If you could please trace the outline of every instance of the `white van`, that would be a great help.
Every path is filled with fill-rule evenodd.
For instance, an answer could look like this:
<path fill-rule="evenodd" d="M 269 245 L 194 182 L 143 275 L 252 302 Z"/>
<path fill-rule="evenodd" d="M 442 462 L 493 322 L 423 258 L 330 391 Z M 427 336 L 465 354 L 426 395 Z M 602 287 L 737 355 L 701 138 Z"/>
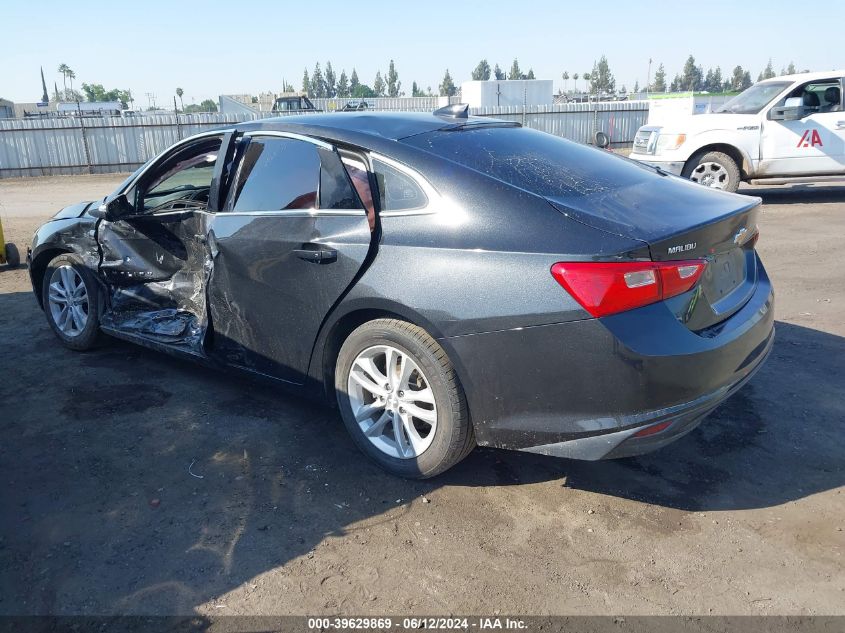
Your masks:
<path fill-rule="evenodd" d="M 682 176 L 704 185 L 735 192 L 741 182 L 780 184 L 791 182 L 808 182 L 845 178 L 845 112 L 842 105 L 842 97 L 845 90 L 845 70 L 783 76 L 758 82 L 710 114 L 679 116 L 661 125 L 645 125 L 638 130 L 630 158 L 653 165 L 673 174 Z"/>

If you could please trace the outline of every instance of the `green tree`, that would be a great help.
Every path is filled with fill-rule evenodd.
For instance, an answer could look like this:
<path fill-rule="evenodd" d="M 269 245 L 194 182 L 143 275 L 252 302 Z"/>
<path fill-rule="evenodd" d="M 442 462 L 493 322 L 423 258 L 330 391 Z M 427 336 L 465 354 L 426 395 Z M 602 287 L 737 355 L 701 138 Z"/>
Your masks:
<path fill-rule="evenodd" d="M 532 80 L 536 79 L 535 78 L 534 72 L 532 68 L 529 68 L 529 72 L 525 75 L 525 79 Z"/>
<path fill-rule="evenodd" d="M 599 94 L 611 94 L 615 92 L 615 79 L 609 68 L 606 56 L 602 55 L 598 62 L 594 63 L 593 69 L 590 75 L 592 92 Z"/>
<path fill-rule="evenodd" d="M 500 67 L 496 64 L 493 73 L 496 80 L 501 81 L 508 79 L 505 73 Z"/>
<path fill-rule="evenodd" d="M 667 90 L 666 79 L 666 75 L 664 65 L 660 63 L 654 77 L 654 80 L 650 88 L 651 91 L 659 93 L 665 93 Z"/>
<path fill-rule="evenodd" d="M 694 56 L 690 54 L 686 61 L 682 73 L 680 89 L 688 91 L 695 91 L 703 89 L 704 81 L 703 72 L 700 66 L 696 65 Z"/>
<path fill-rule="evenodd" d="M 107 102 L 116 101 L 120 102 L 125 109 L 130 99 L 129 91 L 117 89 L 105 90 L 102 84 L 92 84 L 82 83 L 82 89 L 86 100 L 90 102 Z"/>
<path fill-rule="evenodd" d="M 723 80 L 720 67 L 716 67 L 715 69 L 708 69 L 704 80 L 704 84 L 703 88 L 708 92 L 714 93 L 719 92 L 723 89 Z"/>
<path fill-rule="evenodd" d="M 564 82 L 564 92 L 566 92 L 568 87 L 568 81 L 570 78 L 569 74 L 567 71 L 563 71 L 562 78 Z"/>
<path fill-rule="evenodd" d="M 440 96 L 448 96 L 450 97 L 455 95 L 457 91 L 456 87 L 450 74 L 448 69 L 446 69 L 443 79 L 439 87 L 439 92 Z"/>
<path fill-rule="evenodd" d="M 176 94 L 180 101 L 180 105 L 183 112 L 184 110 L 183 97 L 184 93 L 183 89 L 181 87 L 177 87 L 176 92 Z"/>
<path fill-rule="evenodd" d="M 591 84 L 591 74 L 588 72 L 586 72 L 582 74 L 582 78 L 583 78 L 586 84 L 585 91 L 590 94 Z"/>
<path fill-rule="evenodd" d="M 306 67 L 304 71 L 303 75 L 301 91 L 307 96 L 311 96 L 313 95 L 311 87 L 311 83 L 310 81 L 309 74 Z"/>
<path fill-rule="evenodd" d="M 751 75 L 749 71 L 745 71 L 743 75 L 742 83 L 739 89 L 744 90 L 751 86 L 752 82 Z"/>
<path fill-rule="evenodd" d="M 574 88 L 575 92 L 577 92 L 577 82 L 580 76 L 577 72 L 573 74 Z"/>
<path fill-rule="evenodd" d="M 412 97 L 420 97 L 425 96 L 425 95 L 424 91 L 419 88 L 415 80 L 412 84 Z"/>
<path fill-rule="evenodd" d="M 401 87 L 401 83 L 398 78 L 398 74 L 395 68 L 394 61 L 391 58 L 387 75 L 387 95 L 390 97 L 398 97 Z"/>
<path fill-rule="evenodd" d="M 311 87 L 314 98 L 322 98 L 326 97 L 326 82 L 322 71 L 319 62 L 317 62 L 311 76 Z"/>
<path fill-rule="evenodd" d="M 640 91 L 640 87 L 638 81 L 639 80 L 635 80 L 633 91 L 634 94 L 638 94 Z M 625 94 L 626 90 L 625 91 L 625 87 L 623 84 L 622 93 Z"/>
<path fill-rule="evenodd" d="M 354 66 L 352 72 L 350 79 L 350 86 L 349 84 L 350 95 L 354 97 L 361 98 L 357 97 L 356 93 L 360 85 L 360 82 L 356 71 Z"/>
<path fill-rule="evenodd" d="M 733 70 L 731 80 L 731 90 L 740 90 L 743 82 L 743 77 L 744 73 L 743 68 L 738 64 Z"/>
<path fill-rule="evenodd" d="M 386 85 L 383 79 L 380 71 L 378 70 L 374 80 L 373 89 L 377 97 L 381 97 L 385 96 L 385 91 Z"/>
<path fill-rule="evenodd" d="M 520 68 L 518 62 L 517 58 L 514 58 L 512 65 L 507 78 L 509 80 L 519 80 L 524 78 Z"/>
<path fill-rule="evenodd" d="M 796 74 L 796 68 L 793 62 L 791 61 L 787 67 L 786 70 L 786 74 Z"/>
<path fill-rule="evenodd" d="M 491 69 L 486 59 L 482 59 L 471 73 L 472 80 L 479 81 L 485 81 L 490 79 L 491 75 Z"/>
<path fill-rule="evenodd" d="M 772 66 L 772 61 L 770 57 L 767 64 L 767 65 L 763 71 L 758 75 L 758 82 L 763 80 L 772 78 L 776 76 Z"/>
<path fill-rule="evenodd" d="M 337 95 L 340 97 L 349 97 L 349 84 L 347 76 L 343 68 L 337 84 Z"/>
<path fill-rule="evenodd" d="M 351 97 L 359 99 L 368 98 L 372 98 L 377 96 L 374 90 L 367 85 L 359 82 L 351 93 Z"/>
<path fill-rule="evenodd" d="M 337 95 L 337 82 L 336 75 L 333 69 L 330 61 L 327 61 L 325 69 L 325 73 L 326 97 L 332 98 Z"/>
<path fill-rule="evenodd" d="M 191 104 L 185 107 L 184 112 L 187 114 L 197 113 L 214 112 L 218 111 L 216 102 L 210 99 L 206 99 L 199 104 Z"/>

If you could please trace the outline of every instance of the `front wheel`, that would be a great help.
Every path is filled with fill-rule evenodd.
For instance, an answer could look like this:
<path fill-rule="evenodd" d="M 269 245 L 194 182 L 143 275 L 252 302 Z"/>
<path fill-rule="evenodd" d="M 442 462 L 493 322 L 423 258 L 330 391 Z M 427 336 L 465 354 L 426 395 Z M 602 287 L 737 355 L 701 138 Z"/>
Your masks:
<path fill-rule="evenodd" d="M 739 187 L 741 176 L 739 168 L 735 160 L 725 153 L 715 151 L 693 156 L 685 165 L 682 175 L 694 182 L 708 187 L 735 193 Z"/>
<path fill-rule="evenodd" d="M 390 473 L 407 478 L 422 479 L 435 476 L 461 461 L 474 448 L 475 442 L 463 391 L 445 351 L 425 330 L 407 322 L 393 319 L 378 319 L 364 324 L 351 333 L 341 348 L 336 364 L 335 385 L 338 403 L 345 426 L 360 449 Z"/>
<path fill-rule="evenodd" d="M 62 343 L 68 348 L 81 351 L 93 348 L 99 339 L 99 311 L 100 289 L 96 280 L 78 256 L 70 254 L 64 254 L 56 257 L 47 265 L 42 284 L 42 302 L 48 323 Z"/>

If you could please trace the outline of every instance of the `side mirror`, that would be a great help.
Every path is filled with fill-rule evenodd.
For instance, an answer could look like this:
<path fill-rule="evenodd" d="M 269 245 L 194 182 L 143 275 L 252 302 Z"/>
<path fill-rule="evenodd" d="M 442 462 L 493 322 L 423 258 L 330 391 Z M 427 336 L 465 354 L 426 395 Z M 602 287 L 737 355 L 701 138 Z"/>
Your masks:
<path fill-rule="evenodd" d="M 93 216 L 97 218 L 113 221 L 134 214 L 134 208 L 129 202 L 125 194 L 121 194 L 113 198 L 107 200 L 94 209 L 88 212 Z"/>
<path fill-rule="evenodd" d="M 802 97 L 790 97 L 785 100 L 784 105 L 772 108 L 769 114 L 769 120 L 780 120 L 784 121 L 799 120 L 806 116 Z"/>

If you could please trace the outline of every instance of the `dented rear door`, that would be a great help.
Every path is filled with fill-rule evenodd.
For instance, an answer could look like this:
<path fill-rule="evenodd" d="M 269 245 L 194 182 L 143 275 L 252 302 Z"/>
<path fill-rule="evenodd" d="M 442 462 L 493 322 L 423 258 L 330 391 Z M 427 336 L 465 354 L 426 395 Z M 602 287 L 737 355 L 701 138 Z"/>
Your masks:
<path fill-rule="evenodd" d="M 207 292 L 214 335 L 207 348 L 226 363 L 298 384 L 303 384 L 315 338 L 326 315 L 354 281 L 370 255 L 372 234 L 367 216 L 335 149 L 317 140 L 282 133 L 255 133 L 244 136 L 239 145 L 234 173 L 223 208 L 211 221 L 207 242 L 213 263 Z"/>

